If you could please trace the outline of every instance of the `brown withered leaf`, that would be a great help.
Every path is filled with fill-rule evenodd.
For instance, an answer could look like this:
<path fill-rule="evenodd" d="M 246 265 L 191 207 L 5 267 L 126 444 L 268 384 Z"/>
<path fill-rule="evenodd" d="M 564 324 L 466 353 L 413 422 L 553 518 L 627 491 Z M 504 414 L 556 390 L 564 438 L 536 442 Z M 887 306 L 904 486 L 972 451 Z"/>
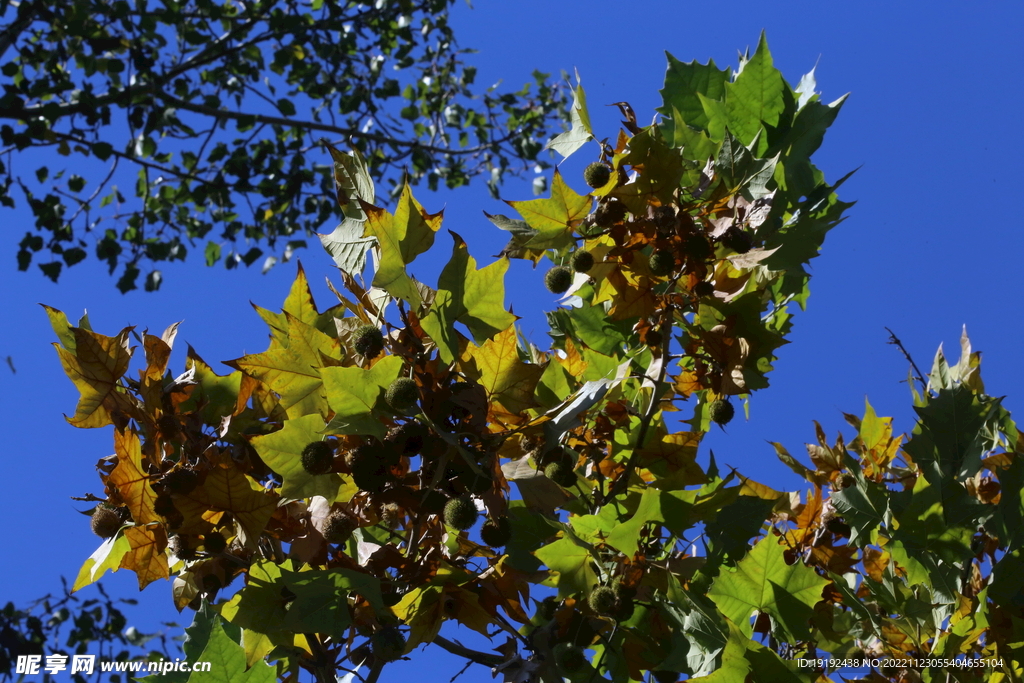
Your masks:
<path fill-rule="evenodd" d="M 107 484 L 116 487 L 121 498 L 128 507 L 137 526 L 162 521 L 154 510 L 155 492 L 150 485 L 150 479 L 146 472 L 142 457 L 139 436 L 133 431 L 129 429 L 124 431 L 114 430 L 114 440 L 118 463 L 107 479 Z"/>
<path fill-rule="evenodd" d="M 169 571 L 167 555 L 165 551 L 167 544 L 166 533 L 162 525 L 150 525 L 148 526 L 135 526 L 126 528 L 124 534 L 130 544 L 130 550 L 122 558 L 120 567 L 134 571 L 137 576 L 140 590 L 144 589 L 148 584 L 156 580 L 169 578 Z"/>

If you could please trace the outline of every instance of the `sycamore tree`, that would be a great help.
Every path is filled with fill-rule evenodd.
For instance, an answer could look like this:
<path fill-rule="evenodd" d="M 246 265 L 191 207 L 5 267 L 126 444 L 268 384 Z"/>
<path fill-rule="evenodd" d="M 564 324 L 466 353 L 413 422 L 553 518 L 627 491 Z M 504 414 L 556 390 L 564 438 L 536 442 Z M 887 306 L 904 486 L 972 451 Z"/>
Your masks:
<path fill-rule="evenodd" d="M 424 209 L 405 184 L 392 212 L 375 205 L 371 176 L 358 152 L 333 154 L 338 201 L 360 237 L 335 246 L 343 267 L 335 306 L 318 308 L 301 267 L 280 312 L 257 308 L 271 331 L 268 350 L 238 358 L 220 375 L 190 347 L 185 368 L 167 368 L 177 325 L 157 335 L 128 328 L 106 337 L 48 307 L 61 363 L 82 394 L 70 423 L 85 428 L 113 427 L 114 455 L 101 459 L 92 529 L 106 540 L 82 566 L 75 589 L 96 582 L 106 571 L 133 570 L 141 587 L 170 578 L 176 608 L 197 610 L 184 650 L 190 660 L 210 660 L 233 680 L 333 680 L 349 671 L 372 683 L 394 662 L 442 648 L 509 681 L 839 681 L 799 659 L 885 657 L 868 681 L 1018 680 L 1021 675 L 1024 443 L 1000 400 L 986 395 L 969 341 L 954 366 L 941 355 L 912 397 L 918 420 L 908 438 L 868 407 L 863 417 L 848 416 L 854 435 L 828 440 L 819 426 L 807 465 L 776 443 L 778 456 L 799 476 L 792 491 L 781 491 L 696 459 L 705 434 L 735 418 L 749 395 L 767 386 L 773 362 L 808 294 L 808 263 L 848 207 L 810 160 L 844 101 L 820 102 L 812 72 L 793 89 L 774 67 L 765 40 L 733 71 L 670 57 L 659 124 L 643 129 L 625 104 L 623 130 L 601 142 L 590 127 L 583 87 L 574 88 L 573 128 L 549 143 L 564 156 L 588 148 L 595 158 L 581 179 L 553 175 L 550 197 L 507 203 L 517 215 L 489 215 L 511 238 L 499 260 L 480 265 L 457 233 L 440 233 L 444 216 Z M 552 294 L 549 341 L 526 339 L 504 303 L 504 277 L 511 258 L 546 261 L 543 277 Z M 434 286 L 415 279 L 409 267 L 433 248 L 452 253 Z M 446 628 L 452 621 L 476 632 L 487 646 L 454 642 Z M 129 374 L 135 340 L 142 350 L 139 372 Z M 372 277 L 362 278 L 366 250 L 372 251 Z"/>
<path fill-rule="evenodd" d="M 480 87 L 448 21 L 453 0 L 408 0 L 364 3 L 346 0 L 166 1 L 126 0 L 0 1 L 0 206 L 27 205 L 36 220 L 19 245 L 18 266 L 24 271 L 34 262 L 55 282 L 63 270 L 93 255 L 121 274 L 116 284 L 122 292 L 134 289 L 144 267 L 146 290 L 160 287 L 159 262 L 184 260 L 190 250 L 200 250 L 208 266 L 222 260 L 228 268 L 261 261 L 266 268 L 287 257 L 339 211 L 325 192 L 331 182 L 330 164 L 319 164 L 322 138 L 360 150 L 370 176 L 401 191 L 401 181 L 456 187 L 481 174 L 495 191 L 503 175 L 546 163 L 537 159 L 550 126 L 565 114 L 564 90 L 539 73 L 519 90 Z"/>

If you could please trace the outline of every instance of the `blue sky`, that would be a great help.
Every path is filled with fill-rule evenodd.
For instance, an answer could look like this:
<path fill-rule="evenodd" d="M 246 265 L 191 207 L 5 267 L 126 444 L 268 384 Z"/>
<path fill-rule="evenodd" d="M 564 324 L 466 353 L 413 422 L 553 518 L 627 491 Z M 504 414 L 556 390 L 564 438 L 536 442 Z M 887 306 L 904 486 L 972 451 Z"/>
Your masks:
<path fill-rule="evenodd" d="M 754 46 L 764 28 L 777 66 L 792 84 L 817 64 L 817 86 L 826 102 L 852 92 L 815 159 L 830 181 L 863 166 L 840 190 L 842 200 L 857 201 L 814 262 L 808 311 L 798 314 L 790 344 L 780 350 L 770 388 L 752 397 L 749 421 L 737 420 L 705 441 L 718 460 L 778 489 L 795 489 L 801 483 L 776 458 L 767 441 L 780 441 L 797 456 L 814 436 L 812 420 L 819 420 L 831 437 L 846 427 L 841 412 L 862 413 L 866 395 L 880 415 L 894 415 L 898 432 L 912 428 L 906 362 L 887 340 L 886 325 L 894 330 L 926 371 L 940 342 L 954 361 L 963 324 L 983 356 L 987 390 L 1024 415 L 1024 367 L 1019 358 L 1024 323 L 1019 260 L 1024 248 L 1020 159 L 1023 155 L 1020 34 L 1024 26 L 1024 7 L 1018 3 L 801 2 L 706 4 L 674 2 L 562 2 L 477 0 L 475 10 L 457 4 L 453 19 L 461 44 L 475 48 L 481 86 L 501 79 L 513 88 L 529 80 L 531 70 L 580 72 L 598 137 L 615 137 L 619 111 L 602 105 L 628 100 L 643 124 L 651 121 L 664 75 L 666 49 L 682 61 L 714 59 L 721 66 L 736 65 L 736 50 Z M 181 319 L 171 372 L 181 372 L 187 343 L 211 364 L 266 349 L 267 331 L 248 302 L 278 310 L 295 273 L 294 261 L 261 275 L 257 268 L 231 272 L 203 266 L 198 251 L 188 263 L 165 268 L 162 291 L 119 294 L 104 269 L 89 261 L 66 271 L 55 285 L 38 271 L 16 272 L 16 245 L 30 224 L 24 214 L 4 209 L 0 216 L 0 281 L 5 321 L 0 334 L 0 359 L 11 355 L 17 374 L 0 363 L 0 411 L 6 479 L 5 504 L 0 509 L 4 561 L 0 565 L 0 602 L 24 602 L 59 588 L 59 576 L 71 577 L 99 543 L 68 496 L 101 492 L 94 462 L 113 451 L 111 430 L 74 430 L 61 415 L 74 413 L 77 392 L 61 371 L 40 301 L 63 310 L 74 320 L 87 308 L 95 330 L 111 335 L 128 324 L 158 332 Z M 506 241 L 481 213 L 512 213 L 479 183 L 453 192 L 415 193 L 427 210 L 445 209 L 445 227 L 461 234 L 482 264 Z M 544 346 L 543 318 L 526 310 L 554 302 L 528 264 L 514 262 L 506 279 L 508 298 L 530 338 Z M 414 671 L 425 681 L 448 681 L 462 666 L 431 649 L 416 662 L 396 665 L 384 678 L 395 681 Z M 169 583 L 156 583 L 141 596 L 135 620 L 144 631 L 162 620 L 180 619 L 171 606 Z M 315 243 L 300 256 L 322 309 L 334 301 L 322 280 L 337 273 Z M 563 175 L 582 192 L 581 168 L 599 153 L 591 144 L 562 165 Z M 135 577 L 124 572 L 103 579 L 113 594 L 136 596 Z M 529 199 L 530 178 L 505 184 L 502 198 Z M 443 263 L 417 261 L 414 273 L 432 285 Z M 449 243 L 439 236 L 438 254 L 446 258 Z"/>

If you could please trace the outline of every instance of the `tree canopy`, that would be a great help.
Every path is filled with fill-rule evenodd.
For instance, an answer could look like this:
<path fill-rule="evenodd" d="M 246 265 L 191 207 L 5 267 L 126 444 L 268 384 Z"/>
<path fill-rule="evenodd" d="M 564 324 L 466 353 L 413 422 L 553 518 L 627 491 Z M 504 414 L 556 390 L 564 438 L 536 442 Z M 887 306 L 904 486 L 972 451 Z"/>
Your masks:
<path fill-rule="evenodd" d="M 206 263 L 252 264 L 269 252 L 264 266 L 289 256 L 339 210 L 324 191 L 331 182 L 330 166 L 314 164 L 323 138 L 361 151 L 370 177 L 399 189 L 403 181 L 456 187 L 481 174 L 494 189 L 505 174 L 545 163 L 537 159 L 552 124 L 564 113 L 563 89 L 539 73 L 518 92 L 479 86 L 449 23 L 450 0 L 363 3 L 333 0 L 302 3 L 289 0 L 167 2 L 87 0 L 0 2 L 0 69 L 5 77 L 0 102 L 0 204 L 11 208 L 21 201 L 31 209 L 36 223 L 20 243 L 18 266 L 24 271 L 35 261 L 50 279 L 92 254 L 121 271 L 117 287 L 128 292 L 146 266 L 145 289 L 161 285 L 157 262 L 185 259 L 189 251 L 201 250 Z M 42 162 L 34 149 L 52 152 Z"/>
<path fill-rule="evenodd" d="M 819 426 L 806 464 L 775 443 L 775 453 L 799 478 L 796 491 L 781 491 L 697 458 L 705 435 L 736 420 L 745 399 L 765 386 L 809 291 L 809 263 L 848 208 L 810 159 L 845 100 L 820 102 L 812 71 L 793 89 L 775 68 L 764 37 L 735 71 L 670 57 L 658 124 L 643 128 L 623 102 L 623 130 L 595 145 L 582 86 L 573 88 L 572 129 L 550 142 L 564 156 L 590 146 L 596 153 L 582 180 L 553 175 L 550 197 L 507 202 L 519 216 L 489 215 L 511 238 L 498 260 L 480 265 L 457 233 L 440 240 L 443 215 L 425 210 L 405 183 L 393 211 L 372 204 L 373 184 L 358 154 L 335 152 L 337 194 L 355 239 L 335 243 L 331 255 L 345 263 L 335 305 L 318 308 L 301 266 L 280 312 L 256 309 L 271 331 L 268 350 L 235 358 L 221 376 L 190 348 L 183 373 L 167 367 L 178 325 L 157 335 L 128 328 L 108 337 L 47 307 L 62 365 L 81 393 L 71 424 L 85 428 L 113 427 L 115 453 L 97 463 L 104 495 L 94 495 L 93 530 L 106 539 L 81 568 L 75 587 L 90 585 L 108 571 L 133 570 L 141 587 L 169 578 L 176 607 L 197 609 L 186 654 L 197 660 L 216 658 L 236 676 L 287 679 L 303 670 L 320 682 L 357 668 L 373 683 L 389 663 L 433 644 L 512 681 L 807 681 L 829 680 L 824 658 L 873 661 L 874 681 L 1016 680 L 1022 672 L 1021 501 L 1024 441 L 1000 400 L 985 394 L 979 359 L 965 335 L 956 365 L 938 353 L 927 378 L 910 363 L 916 422 L 908 438 L 868 405 L 862 417 L 846 415 L 855 435 L 830 440 Z M 504 301 L 504 277 L 511 258 L 551 262 L 543 280 L 561 304 L 549 311 L 550 344 L 526 339 Z M 409 267 L 435 248 L 452 253 L 434 287 L 416 279 Z M 474 649 L 445 637 L 446 622 L 455 622 L 491 640 L 493 650 Z M 372 279 L 364 282 L 361 250 L 374 250 Z M 143 349 L 137 377 L 129 375 L 134 339 Z"/>

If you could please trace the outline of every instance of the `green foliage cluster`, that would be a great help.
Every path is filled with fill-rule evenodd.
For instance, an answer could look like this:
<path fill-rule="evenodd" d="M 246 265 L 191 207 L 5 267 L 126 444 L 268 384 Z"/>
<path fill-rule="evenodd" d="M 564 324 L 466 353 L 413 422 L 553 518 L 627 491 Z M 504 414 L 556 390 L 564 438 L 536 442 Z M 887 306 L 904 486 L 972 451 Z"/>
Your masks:
<path fill-rule="evenodd" d="M 396 186 L 399 173 L 410 182 L 457 187 L 482 174 L 494 191 L 504 174 L 547 163 L 537 159 L 548 127 L 564 114 L 563 91 L 540 73 L 516 92 L 475 85 L 476 69 L 465 62 L 448 18 L 454 0 L 409 0 L 369 3 L 341 0 L 235 2 L 228 0 L 150 3 L 143 0 L 71 0 L 67 2 L 0 3 L 0 70 L 4 76 L 0 104 L 0 140 L 5 151 L 0 166 L 0 205 L 12 207 L 19 201 L 31 209 L 36 223 L 19 244 L 18 263 L 23 271 L 47 252 L 51 259 L 38 265 L 55 282 L 63 270 L 93 255 L 121 273 L 117 285 L 122 292 L 132 290 L 146 265 L 145 289 L 160 287 L 159 262 L 181 260 L 198 244 L 208 265 L 222 260 L 229 269 L 263 259 L 264 269 L 289 256 L 339 210 L 330 196 L 331 167 L 312 163 L 320 137 L 349 142 L 362 152 L 369 176 Z M 65 168 L 51 169 L 31 153 L 46 148 L 68 159 Z"/>
<path fill-rule="evenodd" d="M 810 260 L 847 208 L 809 159 L 843 102 L 820 103 L 810 74 L 793 90 L 776 70 L 764 39 L 735 72 L 670 58 L 660 124 L 642 129 L 624 104 L 625 129 L 598 150 L 608 178 L 588 173 L 591 192 L 581 195 L 556 171 L 550 197 L 509 203 L 521 217 L 488 216 L 511 236 L 500 259 L 479 269 L 459 235 L 435 288 L 413 278 L 408 266 L 434 247 L 443 216 L 427 212 L 403 186 L 394 213 L 372 204 L 373 184 L 359 154 L 334 152 L 336 180 L 351 231 L 325 244 L 344 272 L 336 306 L 320 312 L 301 269 L 280 313 L 257 309 L 272 331 L 269 349 L 230 361 L 233 373 L 220 377 L 191 349 L 184 376 L 166 368 L 177 327 L 140 338 L 146 358 L 138 380 L 127 378 L 132 329 L 107 338 L 47 308 L 60 342 L 57 354 L 82 395 L 71 423 L 85 428 L 113 425 L 116 456 L 100 462 L 106 506 L 125 511 L 126 525 L 83 564 L 76 588 L 122 567 L 136 572 L 141 586 L 172 576 L 175 605 L 199 609 L 195 629 L 228 633 L 233 661 L 244 659 L 252 676 L 310 671 L 319 681 L 331 681 L 339 667 L 368 667 L 372 683 L 388 663 L 431 643 L 520 681 L 676 680 L 773 682 L 830 680 L 827 672 L 797 662 L 826 653 L 836 657 L 973 658 L 973 669 L 905 664 L 875 672 L 873 681 L 1018 680 L 1024 617 L 1020 571 L 1024 441 L 1000 401 L 986 395 L 966 336 L 961 361 L 951 367 L 940 353 L 914 402 L 919 421 L 907 441 L 869 407 L 863 418 L 848 416 L 857 436 L 809 446 L 811 468 L 775 444 L 777 454 L 810 488 L 786 493 L 697 461 L 698 448 L 712 425 L 727 426 L 738 403 L 768 384 L 776 351 L 791 333 L 792 305 L 807 303 Z M 510 259 L 546 260 L 569 273 L 563 306 L 548 313 L 552 343 L 546 350 L 522 337 L 504 303 L 504 276 Z M 565 156 L 593 140 L 583 87 L 576 85 L 571 128 L 548 144 Z M 449 620 L 504 643 L 493 654 L 472 650 L 441 635 Z M 326 473 L 303 466 L 303 449 L 322 440 L 343 457 Z M 199 483 L 186 495 L 163 483 L 181 468 L 195 473 Z M 398 378 L 412 380 L 418 402 L 395 401 Z M 375 250 L 373 281 L 360 281 L 368 248 Z M 185 557 L 167 548 L 205 545 L 206 551 Z M 593 259 L 586 270 L 571 268 L 582 249 Z M 556 593 L 542 601 L 530 597 L 539 585 Z"/>

